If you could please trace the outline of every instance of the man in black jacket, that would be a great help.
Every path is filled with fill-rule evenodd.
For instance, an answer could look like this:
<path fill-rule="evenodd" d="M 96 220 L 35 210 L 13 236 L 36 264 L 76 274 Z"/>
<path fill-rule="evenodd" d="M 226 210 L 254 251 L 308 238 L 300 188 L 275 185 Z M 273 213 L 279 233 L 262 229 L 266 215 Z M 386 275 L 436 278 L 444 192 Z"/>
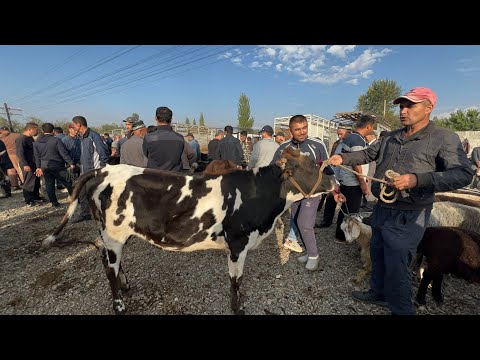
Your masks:
<path fill-rule="evenodd" d="M 225 137 L 219 141 L 215 154 L 215 159 L 227 160 L 231 160 L 236 164 L 241 166 L 244 161 L 244 155 L 243 151 L 242 146 L 239 139 L 233 137 L 233 127 L 228 125 L 224 128 L 225 132 Z"/>
<path fill-rule="evenodd" d="M 39 137 L 37 141 L 33 143 L 33 147 L 35 162 L 37 168 L 35 173 L 38 178 L 44 175 L 46 191 L 52 207 L 56 207 L 60 206 L 55 193 L 55 179 L 60 184 L 66 187 L 70 195 L 72 192 L 72 184 L 71 179 L 68 179 L 67 170 L 64 164 L 68 164 L 72 171 L 75 167 L 74 163 L 69 155 L 61 139 L 53 135 L 54 126 L 50 123 L 43 123 L 42 130 L 44 134 Z"/>
<path fill-rule="evenodd" d="M 33 136 L 37 136 L 38 132 L 38 125 L 34 123 L 27 123 L 23 132 L 15 141 L 16 145 L 16 151 L 24 179 L 23 190 L 23 196 L 28 207 L 35 206 L 35 201 L 40 199 L 39 193 L 40 183 L 40 178 L 35 176 L 35 172 L 36 168 L 34 159 L 33 148 L 33 143 L 34 141 Z"/>
<path fill-rule="evenodd" d="M 143 143 L 143 151 L 147 159 L 147 168 L 152 168 L 172 171 L 181 172 L 183 168 L 182 161 L 182 154 L 184 150 L 185 142 L 183 136 L 172 129 L 171 124 L 173 113 L 168 107 L 158 107 L 156 111 L 155 119 L 158 125 L 155 131 L 146 134 Z"/>
<path fill-rule="evenodd" d="M 436 96 L 430 88 L 417 87 L 392 102 L 400 105 L 400 121 L 405 127 L 389 133 L 378 142 L 364 150 L 331 156 L 330 161 L 331 165 L 358 165 L 376 161 L 377 165 L 374 178 L 382 178 L 387 170 L 392 170 L 400 175 L 393 178 L 390 182 L 392 188 L 388 188 L 387 192 L 393 189 L 399 192 L 397 200 L 390 203 L 388 198 L 381 198 L 380 182 L 373 182 L 371 191 L 379 199 L 374 208 L 371 222 L 372 234 L 370 250 L 372 269 L 369 292 L 354 291 L 352 295 L 354 299 L 382 306 L 388 306 L 392 314 L 411 315 L 417 313 L 412 300 L 410 263 L 422 238 L 431 213 L 435 192 L 455 190 L 469 184 L 474 175 L 457 134 L 447 129 L 437 127 L 429 119 L 436 101 Z"/>

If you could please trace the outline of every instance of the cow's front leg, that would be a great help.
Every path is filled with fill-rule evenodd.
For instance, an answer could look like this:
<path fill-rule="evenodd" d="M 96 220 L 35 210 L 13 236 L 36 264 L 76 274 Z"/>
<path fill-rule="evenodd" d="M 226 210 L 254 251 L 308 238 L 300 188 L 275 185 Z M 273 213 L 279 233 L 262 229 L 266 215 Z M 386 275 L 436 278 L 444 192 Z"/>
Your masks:
<path fill-rule="evenodd" d="M 233 311 L 236 315 L 242 315 L 246 312 L 240 309 L 241 304 L 240 293 L 240 286 L 242 279 L 243 271 L 247 250 L 243 250 L 240 254 L 236 255 L 232 251 L 228 257 L 228 262 L 229 272 L 231 284 L 231 307 Z"/>

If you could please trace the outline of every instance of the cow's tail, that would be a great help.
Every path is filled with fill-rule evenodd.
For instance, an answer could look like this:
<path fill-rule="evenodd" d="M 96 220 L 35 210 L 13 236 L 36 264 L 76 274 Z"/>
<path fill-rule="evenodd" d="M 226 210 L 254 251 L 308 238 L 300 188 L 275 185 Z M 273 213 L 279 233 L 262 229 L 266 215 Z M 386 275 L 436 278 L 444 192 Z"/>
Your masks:
<path fill-rule="evenodd" d="M 88 181 L 96 176 L 99 170 L 93 170 L 81 176 L 80 176 L 75 184 L 71 197 L 69 206 L 66 213 L 63 218 L 60 224 L 51 235 L 46 238 L 42 243 L 42 248 L 47 248 L 57 241 L 59 235 L 62 231 L 74 213 L 78 204 L 78 200 L 80 192 L 84 186 Z"/>

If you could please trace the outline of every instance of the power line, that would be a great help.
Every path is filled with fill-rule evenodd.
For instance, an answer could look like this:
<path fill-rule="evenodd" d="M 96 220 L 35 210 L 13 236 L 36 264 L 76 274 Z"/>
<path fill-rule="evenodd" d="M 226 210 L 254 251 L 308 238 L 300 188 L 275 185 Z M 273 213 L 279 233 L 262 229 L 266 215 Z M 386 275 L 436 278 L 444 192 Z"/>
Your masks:
<path fill-rule="evenodd" d="M 111 89 L 134 82 L 147 78 L 169 71 L 176 68 L 194 63 L 219 54 L 225 51 L 225 50 L 220 51 L 220 52 L 210 55 L 205 56 L 191 61 L 186 63 L 176 65 L 164 70 L 154 72 L 149 75 L 142 76 L 132 80 L 126 81 L 122 83 L 112 86 L 106 88 L 98 91 L 92 92 L 88 94 L 82 95 L 54 103 L 54 105 L 63 103 L 97 94 Z"/>
<path fill-rule="evenodd" d="M 142 69 L 138 69 L 129 74 L 119 74 L 119 73 L 141 64 L 149 61 L 155 58 L 169 53 L 182 46 L 179 45 L 156 53 L 138 61 L 132 64 L 127 65 L 108 73 L 101 76 L 97 78 L 71 87 L 57 92 L 39 99 L 33 99 L 26 103 L 33 103 L 45 101 L 59 95 L 72 91 L 101 80 L 108 77 L 113 75 L 115 79 L 110 79 L 105 82 L 96 85 L 90 88 L 90 89 L 98 87 L 108 83 L 115 80 L 120 79 L 135 73 L 140 72 L 159 65 L 150 65 Z"/>
<path fill-rule="evenodd" d="M 79 98 L 86 97 L 99 93 L 133 82 L 141 80 L 178 67 L 187 65 L 193 62 L 199 61 L 209 57 L 217 55 L 223 51 L 217 53 L 202 57 L 191 57 L 182 60 L 183 62 L 179 64 L 176 60 L 188 54 L 204 49 L 201 47 L 173 57 L 161 62 L 162 63 L 175 61 L 175 66 L 168 68 L 163 67 L 160 71 L 156 70 L 130 80 L 124 81 L 115 85 L 111 86 L 92 92 L 91 89 L 104 85 L 109 85 L 110 81 L 103 84 L 100 84 L 88 89 L 87 92 L 85 92 L 71 96 L 65 98 L 55 102 L 51 105 L 55 105 L 79 99 Z M 147 68 L 137 71 L 133 72 L 126 76 L 127 77 L 135 75 L 136 73 L 149 69 Z M 207 49 L 206 53 L 207 53 L 212 51 L 225 46 L 221 45 L 213 49 Z M 115 81 L 120 79 L 125 80 L 125 75 L 113 80 Z M 188 60 L 193 58 L 194 60 L 184 63 Z M 154 66 L 150 66 L 150 68 L 158 66 L 159 64 Z M 44 111 L 48 106 L 43 108 Z"/>
<path fill-rule="evenodd" d="M 137 45 L 123 52 L 121 52 L 128 47 L 125 47 L 115 52 L 114 53 L 99 60 L 93 64 L 88 66 L 73 74 L 65 78 L 36 91 L 28 95 L 15 100 L 16 103 L 20 100 L 31 97 L 55 87 L 67 81 L 77 77 L 100 66 L 128 53 L 141 46 L 142 45 Z M 122 53 L 115 55 L 120 52 Z"/>

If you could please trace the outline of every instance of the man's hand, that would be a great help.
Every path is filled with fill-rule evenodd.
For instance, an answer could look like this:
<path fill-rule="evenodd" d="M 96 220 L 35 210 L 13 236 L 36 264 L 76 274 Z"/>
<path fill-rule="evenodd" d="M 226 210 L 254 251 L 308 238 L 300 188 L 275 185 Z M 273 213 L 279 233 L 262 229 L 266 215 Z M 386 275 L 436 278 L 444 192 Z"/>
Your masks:
<path fill-rule="evenodd" d="M 341 165 L 343 162 L 343 160 L 341 156 L 339 155 L 334 155 L 330 157 L 329 160 L 328 160 L 331 165 L 336 166 Z"/>
<path fill-rule="evenodd" d="M 35 174 L 37 177 L 41 177 L 43 174 L 43 172 L 41 168 L 37 168 L 35 172 Z"/>
<path fill-rule="evenodd" d="M 27 172 L 31 171 L 31 170 L 30 166 L 26 165 L 27 166 L 23 166 L 25 167 L 23 168 L 25 172 Z"/>
<path fill-rule="evenodd" d="M 337 193 L 335 192 L 333 193 L 334 199 L 337 203 L 341 203 L 346 202 L 346 198 L 345 197 L 342 193 Z"/>
<path fill-rule="evenodd" d="M 416 175 L 412 174 L 405 174 L 394 178 L 391 182 L 390 184 L 395 188 L 401 191 L 402 190 L 410 189 L 416 187 L 417 183 L 417 179 Z"/>
<path fill-rule="evenodd" d="M 360 181 L 360 187 L 362 191 L 363 194 L 366 195 L 369 193 L 368 188 L 368 183 L 365 181 Z"/>

